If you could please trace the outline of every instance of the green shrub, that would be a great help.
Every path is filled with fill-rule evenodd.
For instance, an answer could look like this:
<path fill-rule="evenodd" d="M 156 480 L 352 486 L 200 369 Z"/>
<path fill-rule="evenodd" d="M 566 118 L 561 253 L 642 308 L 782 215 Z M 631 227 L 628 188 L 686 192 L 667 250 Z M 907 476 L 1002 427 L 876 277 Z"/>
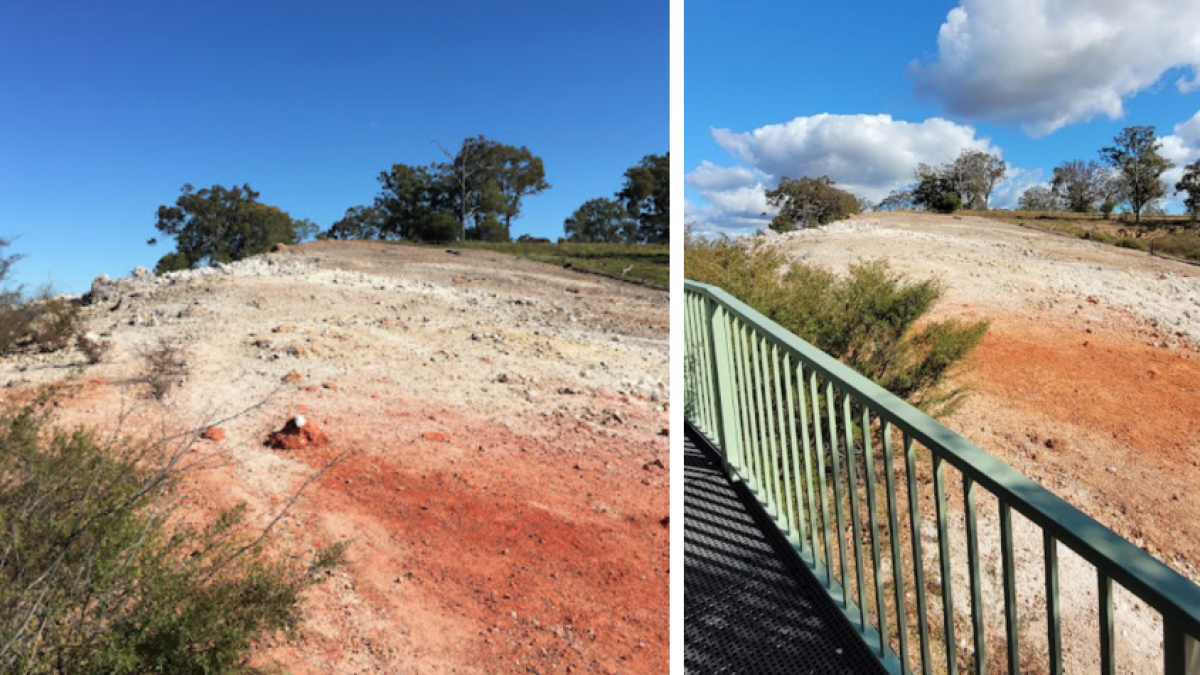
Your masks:
<path fill-rule="evenodd" d="M 340 563 L 342 547 L 321 550 L 307 568 L 267 554 L 264 531 L 247 531 L 244 506 L 222 513 L 210 527 L 180 525 L 176 489 L 179 477 L 192 468 L 187 463 L 189 443 L 166 440 L 142 444 L 100 442 L 97 435 L 84 429 L 53 430 L 47 415 L 49 395 L 32 404 L 0 413 L 0 528 L 5 542 L 0 560 L 0 672 L 44 674 L 254 673 L 249 661 L 255 647 L 274 636 L 297 637 L 302 621 L 302 593 L 327 569 Z"/>
<path fill-rule="evenodd" d="M 966 391 L 948 386 L 947 376 L 982 341 L 988 322 L 925 321 L 926 316 L 943 294 L 942 286 L 934 280 L 911 282 L 881 261 L 852 265 L 845 276 L 788 260 L 776 250 L 760 248 L 748 249 L 730 242 L 703 242 L 689 240 L 685 248 L 685 277 L 718 286 L 888 390 L 932 414 L 948 414 Z"/>
<path fill-rule="evenodd" d="M 930 211 L 945 214 L 950 214 L 962 208 L 962 197 L 956 189 L 953 182 L 946 178 L 934 176 L 925 176 L 914 190 L 913 202 Z"/>
<path fill-rule="evenodd" d="M 1192 261 L 1200 262 L 1200 234 L 1191 232 L 1162 236 L 1150 241 L 1150 250 L 1160 254 Z"/>
<path fill-rule="evenodd" d="M 1122 248 L 1144 251 L 1148 251 L 1150 248 L 1146 240 L 1136 239 L 1120 239 L 1116 241 L 1116 246 Z"/>
<path fill-rule="evenodd" d="M 1099 230 L 1089 230 L 1083 232 L 1079 235 L 1082 239 L 1099 242 L 1099 243 L 1112 244 L 1119 240 L 1118 239 Z"/>

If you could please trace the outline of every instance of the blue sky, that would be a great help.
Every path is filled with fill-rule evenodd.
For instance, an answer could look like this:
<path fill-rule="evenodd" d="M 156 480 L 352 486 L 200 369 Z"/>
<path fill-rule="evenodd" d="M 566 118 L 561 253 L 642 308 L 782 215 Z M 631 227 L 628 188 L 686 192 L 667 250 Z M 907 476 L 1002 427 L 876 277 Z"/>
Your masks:
<path fill-rule="evenodd" d="M 685 15 L 685 126 L 687 219 L 706 232 L 749 233 L 769 222 L 763 190 L 773 187 L 781 176 L 828 175 L 838 184 L 875 201 L 908 181 L 918 161 L 941 165 L 969 147 L 999 153 L 1009 166 L 1009 179 L 992 195 L 992 207 L 1012 207 L 1026 187 L 1046 183 L 1056 165 L 1072 159 L 1093 159 L 1127 125 L 1155 125 L 1165 154 L 1178 166 L 1165 177 L 1173 187 L 1184 164 L 1200 159 L 1200 4 L 1193 0 L 959 0 L 901 3 L 871 0 L 850 4 L 767 1 L 734 5 L 710 0 L 688 0 Z"/>
<path fill-rule="evenodd" d="M 157 206 L 174 203 L 182 185 L 252 185 L 264 201 L 327 228 L 350 207 L 370 203 L 378 190 L 377 175 L 395 163 L 422 165 L 444 160 L 432 138 L 451 148 L 474 134 L 528 148 L 544 160 L 551 190 L 525 200 L 522 217 L 513 223 L 513 234 L 560 237 L 563 220 L 588 198 L 610 196 L 622 186 L 623 172 L 646 155 L 669 150 L 669 4 L 634 0 L 501 2 L 281 1 L 177 3 L 173 2 L 60 2 L 0 3 L 0 237 L 16 239 L 8 252 L 26 256 L 14 269 L 16 280 L 32 286 L 51 281 L 62 292 L 83 292 L 97 275 L 125 276 L 137 265 L 151 266 L 174 246 L 170 240 L 150 247 Z"/>

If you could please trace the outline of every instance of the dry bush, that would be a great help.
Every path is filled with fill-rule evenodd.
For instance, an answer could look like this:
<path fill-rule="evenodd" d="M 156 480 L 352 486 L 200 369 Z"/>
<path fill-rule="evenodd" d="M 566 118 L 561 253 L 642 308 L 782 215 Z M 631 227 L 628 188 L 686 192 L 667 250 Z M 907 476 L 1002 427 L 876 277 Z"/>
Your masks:
<path fill-rule="evenodd" d="M 76 346 L 85 356 L 90 364 L 97 364 L 104 360 L 109 351 L 111 351 L 112 346 L 111 342 L 103 340 L 95 334 L 90 332 L 78 334 L 76 341 Z"/>
<path fill-rule="evenodd" d="M 340 564 L 344 544 L 318 550 L 306 566 L 268 552 L 267 536 L 286 508 L 262 530 L 250 525 L 244 505 L 223 512 L 208 526 L 183 525 L 178 517 L 180 478 L 204 466 L 190 451 L 196 432 L 135 443 L 84 429 L 54 429 L 52 392 L 32 404 L 0 412 L 0 527 L 4 544 L 0 562 L 0 672 L 56 675 L 117 673 L 244 674 L 261 672 L 249 663 L 257 647 L 278 637 L 297 638 L 303 621 L 303 593 L 329 569 Z"/>
<path fill-rule="evenodd" d="M 149 397 L 161 401 L 176 387 L 183 382 L 187 374 L 187 359 L 184 350 L 175 342 L 162 336 L 155 344 L 139 352 L 144 364 L 144 370 L 140 380 L 147 386 Z"/>

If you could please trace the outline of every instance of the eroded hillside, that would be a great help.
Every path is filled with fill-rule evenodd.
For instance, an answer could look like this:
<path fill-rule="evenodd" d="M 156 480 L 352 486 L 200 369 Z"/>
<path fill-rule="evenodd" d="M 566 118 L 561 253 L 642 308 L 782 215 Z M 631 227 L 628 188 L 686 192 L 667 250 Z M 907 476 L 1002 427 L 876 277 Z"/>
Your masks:
<path fill-rule="evenodd" d="M 61 421 L 84 423 L 137 436 L 218 425 L 223 440 L 198 440 L 192 451 L 211 455 L 217 467 L 189 479 L 184 497 L 191 512 L 202 516 L 243 500 L 264 525 L 314 472 L 340 457 L 296 502 L 274 530 L 279 553 L 304 559 L 319 545 L 350 538 L 349 564 L 311 594 L 307 641 L 276 646 L 261 656 L 291 672 L 471 673 L 536 672 L 658 673 L 667 671 L 668 619 L 668 294 L 482 251 L 450 252 L 384 244 L 327 242 L 298 246 L 221 268 L 99 282 L 85 314 L 87 325 L 114 345 L 106 361 L 90 366 L 78 351 L 0 361 L 0 381 L 8 398 L 50 382 L 73 377 L 79 388 L 61 407 Z M 164 338 L 181 346 L 189 367 L 186 380 L 162 405 L 140 398 L 141 353 Z M 268 435 L 299 413 L 331 438 L 325 446 L 278 450 L 263 445 Z"/>

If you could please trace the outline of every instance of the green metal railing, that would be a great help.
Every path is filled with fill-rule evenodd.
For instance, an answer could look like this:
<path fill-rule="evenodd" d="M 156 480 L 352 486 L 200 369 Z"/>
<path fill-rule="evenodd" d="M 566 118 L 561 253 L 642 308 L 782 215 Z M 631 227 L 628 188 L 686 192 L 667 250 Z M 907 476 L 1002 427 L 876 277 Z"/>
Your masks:
<path fill-rule="evenodd" d="M 1165 565 L 1006 464 L 716 287 L 690 281 L 685 283 L 685 414 L 689 423 L 719 451 L 730 479 L 744 481 L 887 669 L 894 673 L 984 673 L 988 670 L 1063 672 L 1064 651 L 1078 645 L 1064 642 L 1063 600 L 1059 592 L 1060 544 L 1078 556 L 1095 576 L 1095 624 L 1069 627 L 1073 641 L 1098 643 L 1098 669 L 1105 675 L 1116 673 L 1119 637 L 1114 625 L 1114 584 L 1130 592 L 1162 617 L 1162 670 L 1169 675 L 1200 675 L 1200 588 Z M 1036 589 L 1030 590 L 1028 562 L 1019 569 L 1014 538 L 1014 512 L 1026 520 L 1016 534 L 1034 532 L 1040 549 Z M 1017 598 L 1037 594 L 1046 632 L 1031 640 L 1029 606 Z M 984 589 L 994 595 L 1002 616 L 989 616 Z M 998 558 L 999 569 L 981 564 L 981 555 Z M 932 509 L 933 533 L 920 513 Z M 951 498 L 961 499 L 962 510 L 950 510 Z M 997 535 L 999 542 L 991 547 L 980 538 Z M 1092 601 L 1068 596 L 1072 605 Z M 970 612 L 960 599 L 965 586 Z M 952 482 L 947 466 L 962 478 Z M 924 548 L 936 539 L 936 551 Z"/>

